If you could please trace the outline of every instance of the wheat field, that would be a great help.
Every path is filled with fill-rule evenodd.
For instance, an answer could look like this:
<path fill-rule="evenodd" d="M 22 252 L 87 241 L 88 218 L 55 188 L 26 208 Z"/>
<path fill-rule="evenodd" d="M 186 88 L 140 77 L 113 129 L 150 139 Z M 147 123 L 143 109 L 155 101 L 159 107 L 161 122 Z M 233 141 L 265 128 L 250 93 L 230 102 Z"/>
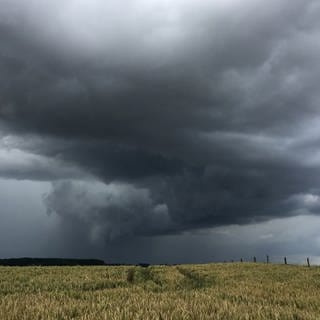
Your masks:
<path fill-rule="evenodd" d="M 75 319 L 91 320 L 110 319 L 247 319 L 261 320 L 284 319 L 320 319 L 320 268 L 299 266 L 244 263 L 232 263 L 228 264 L 219 264 L 139 267 L 125 266 L 73 267 L 0 267 L 0 320 L 47 320 L 56 319 L 60 320 Z"/>

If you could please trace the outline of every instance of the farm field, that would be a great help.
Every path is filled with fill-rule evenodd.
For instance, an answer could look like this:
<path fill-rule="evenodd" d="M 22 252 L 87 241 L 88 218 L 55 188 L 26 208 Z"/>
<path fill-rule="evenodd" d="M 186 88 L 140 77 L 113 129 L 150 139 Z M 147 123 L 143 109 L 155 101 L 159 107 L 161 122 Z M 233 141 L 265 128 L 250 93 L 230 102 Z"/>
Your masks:
<path fill-rule="evenodd" d="M 57 319 L 61 320 L 74 319 L 92 320 L 109 319 L 251 319 L 259 320 L 286 319 L 320 319 L 320 268 L 299 266 L 245 263 L 218 264 L 138 267 L 125 266 L 69 267 L 0 267 L 0 320 L 44 320 Z"/>

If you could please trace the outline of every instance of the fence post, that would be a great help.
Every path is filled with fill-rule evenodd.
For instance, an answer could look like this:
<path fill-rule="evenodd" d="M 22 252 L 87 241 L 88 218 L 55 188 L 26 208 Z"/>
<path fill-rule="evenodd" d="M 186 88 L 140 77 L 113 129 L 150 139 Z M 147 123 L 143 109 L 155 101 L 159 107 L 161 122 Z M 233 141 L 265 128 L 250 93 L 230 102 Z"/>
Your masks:
<path fill-rule="evenodd" d="M 241 264 L 243 261 L 242 257 L 240 260 Z"/>
<path fill-rule="evenodd" d="M 284 257 L 284 264 L 287 265 L 287 259 L 288 258 Z"/>
<path fill-rule="evenodd" d="M 310 266 L 310 261 L 308 256 L 307 260 L 307 264 L 309 268 Z"/>
<path fill-rule="evenodd" d="M 253 260 L 255 264 L 256 262 L 256 257 L 254 255 Z"/>
<path fill-rule="evenodd" d="M 269 255 L 266 255 L 267 263 L 268 265 L 269 263 Z"/>

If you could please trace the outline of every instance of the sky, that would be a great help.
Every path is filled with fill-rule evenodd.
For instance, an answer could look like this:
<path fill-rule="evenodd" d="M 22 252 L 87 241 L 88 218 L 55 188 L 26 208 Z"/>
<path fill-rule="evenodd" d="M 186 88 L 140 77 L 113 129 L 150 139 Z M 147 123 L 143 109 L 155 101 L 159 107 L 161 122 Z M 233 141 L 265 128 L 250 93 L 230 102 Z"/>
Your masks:
<path fill-rule="evenodd" d="M 320 2 L 315 0 L 183 0 L 0 0 L 0 258 L 23 256 L 101 258 L 108 262 L 127 263 L 145 262 L 158 263 L 206 262 L 257 258 L 262 262 L 268 254 L 273 261 L 281 261 L 285 255 L 293 262 L 302 263 L 307 256 L 320 263 L 320 114 Z"/>

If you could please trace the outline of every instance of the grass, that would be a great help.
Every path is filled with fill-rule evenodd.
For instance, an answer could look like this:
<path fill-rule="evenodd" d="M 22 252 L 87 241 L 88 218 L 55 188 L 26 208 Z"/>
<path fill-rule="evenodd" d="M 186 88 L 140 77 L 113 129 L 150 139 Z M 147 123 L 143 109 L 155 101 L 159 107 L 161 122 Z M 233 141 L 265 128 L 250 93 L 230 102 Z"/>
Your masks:
<path fill-rule="evenodd" d="M 0 320 L 47 320 L 56 319 L 60 320 L 75 319 L 91 320 L 110 319 L 250 319 L 258 320 L 287 319 L 320 319 L 320 268 L 312 267 L 239 263 L 231 264 L 184 265 L 178 266 L 153 266 L 148 268 L 124 266 L 110 267 L 0 267 Z"/>

